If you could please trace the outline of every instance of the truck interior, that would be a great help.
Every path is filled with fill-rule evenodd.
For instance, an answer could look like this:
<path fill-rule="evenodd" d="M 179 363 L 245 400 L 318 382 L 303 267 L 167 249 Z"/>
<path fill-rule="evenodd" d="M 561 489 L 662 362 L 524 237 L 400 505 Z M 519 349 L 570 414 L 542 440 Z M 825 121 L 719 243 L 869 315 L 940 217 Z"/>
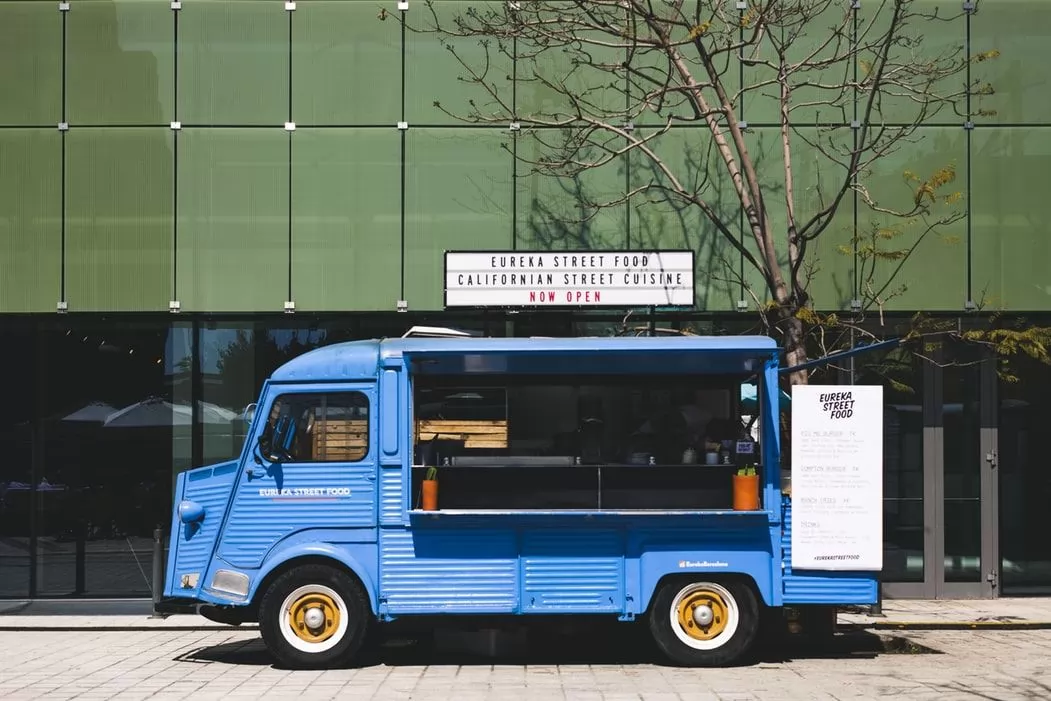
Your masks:
<path fill-rule="evenodd" d="M 525 339 L 458 339 L 406 348 L 411 383 L 413 456 L 411 509 L 420 510 L 421 483 L 429 468 L 437 468 L 440 510 L 578 511 L 697 510 L 731 510 L 733 474 L 742 467 L 754 467 L 763 481 L 758 425 L 742 420 L 741 383 L 764 381 L 763 369 L 773 349 L 727 339 L 707 349 L 701 340 L 666 338 L 600 339 L 598 345 L 552 340 L 531 344 Z"/>

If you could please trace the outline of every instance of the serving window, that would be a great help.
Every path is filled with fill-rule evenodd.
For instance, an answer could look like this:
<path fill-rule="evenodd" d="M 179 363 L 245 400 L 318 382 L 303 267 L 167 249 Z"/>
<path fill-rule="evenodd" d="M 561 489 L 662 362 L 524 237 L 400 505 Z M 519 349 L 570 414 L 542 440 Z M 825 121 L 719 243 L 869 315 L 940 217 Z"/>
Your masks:
<path fill-rule="evenodd" d="M 413 381 L 414 441 L 414 508 L 419 508 L 420 482 L 429 468 L 437 468 L 441 509 L 718 509 L 731 508 L 731 477 L 740 466 L 757 464 L 758 457 L 738 408 L 741 378 L 718 376 L 645 376 L 584 376 L 578 375 L 473 377 L 453 376 L 416 376 Z"/>

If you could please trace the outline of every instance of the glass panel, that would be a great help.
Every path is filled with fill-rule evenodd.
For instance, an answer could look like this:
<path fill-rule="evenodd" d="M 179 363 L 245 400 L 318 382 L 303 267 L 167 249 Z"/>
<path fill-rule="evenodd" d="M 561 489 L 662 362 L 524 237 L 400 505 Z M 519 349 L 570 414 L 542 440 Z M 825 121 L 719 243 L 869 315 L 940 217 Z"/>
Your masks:
<path fill-rule="evenodd" d="M 92 596 L 148 596 L 150 592 L 153 528 L 167 524 L 171 506 L 172 427 L 189 421 L 189 407 L 173 404 L 168 367 L 169 329 L 166 325 L 81 322 L 71 319 L 68 324 L 55 323 L 43 331 L 42 359 L 49 371 L 41 397 L 46 417 L 43 471 L 38 487 L 38 594 L 82 594 Z"/>
<path fill-rule="evenodd" d="M 539 46 L 534 42 L 519 39 L 517 46 L 516 74 L 518 79 L 516 87 L 517 114 L 549 123 L 563 121 L 581 114 L 622 123 L 628 120 L 622 114 L 626 107 L 626 73 L 619 68 L 628 56 L 625 42 L 613 31 L 604 32 L 585 30 L 584 26 L 605 23 L 621 23 L 623 16 L 622 10 L 613 6 L 565 4 L 531 3 L 525 21 L 535 24 L 561 22 L 556 32 L 574 25 L 575 42 L 567 42 L 551 37 Z M 634 62 L 644 70 L 657 59 L 636 55 Z"/>
<path fill-rule="evenodd" d="M 173 153 L 172 132 L 166 128 L 146 129 L 108 129 L 72 130 L 67 134 L 66 289 L 70 309 L 74 311 L 102 310 L 107 311 L 158 310 L 167 309 L 172 290 L 172 221 Z"/>
<path fill-rule="evenodd" d="M 1051 17 L 1043 0 L 998 0 L 987 5 L 983 2 L 979 12 L 972 19 L 971 37 L 972 55 L 984 57 L 990 52 L 999 52 L 998 58 L 973 63 L 973 79 L 981 85 L 990 85 L 995 93 L 975 101 L 975 122 L 996 123 L 1046 124 L 1051 106 L 1051 80 L 1046 69 L 1048 46 L 1051 41 Z"/>
<path fill-rule="evenodd" d="M 622 249 L 628 245 L 628 207 L 623 202 L 628 184 L 626 179 L 627 159 L 621 158 L 582 172 L 573 177 L 557 177 L 547 172 L 536 172 L 530 164 L 551 158 L 553 152 L 543 144 L 560 142 L 561 136 L 554 137 L 549 130 L 542 133 L 525 132 L 519 137 L 516 224 L 518 249 L 535 250 Z M 582 163 L 598 163 L 603 155 L 598 148 L 582 149 L 578 156 Z"/>
<path fill-rule="evenodd" d="M 1000 399 L 998 425 L 998 467 L 1000 507 L 999 539 L 1002 591 L 1003 595 L 1045 594 L 1051 591 L 1051 539 L 1036 536 L 1046 531 L 1048 502 L 1051 498 L 1051 476 L 1042 444 L 1051 420 L 1051 404 L 1046 400 L 1051 392 L 1051 367 L 1018 353 L 1004 366 L 999 385 Z"/>
<path fill-rule="evenodd" d="M 292 281 L 297 310 L 393 310 L 399 297 L 401 196 L 399 135 L 396 130 L 297 130 L 293 142 L 293 222 Z"/>
<path fill-rule="evenodd" d="M 907 348 L 903 347 L 887 352 L 864 353 L 857 356 L 855 385 L 882 385 L 884 389 L 884 564 L 881 579 L 885 582 L 922 582 L 924 578 L 924 539 L 923 401 L 922 362 Z"/>
<path fill-rule="evenodd" d="M 506 131 L 485 129 L 413 129 L 408 133 L 407 149 L 406 221 L 404 275 L 405 298 L 411 310 L 442 309 L 444 257 L 445 250 L 506 249 L 511 247 L 512 209 L 511 155 L 502 147 L 510 141 Z"/>
<path fill-rule="evenodd" d="M 710 132 L 707 128 L 680 127 L 650 139 L 648 146 L 660 163 L 638 149 L 631 153 L 631 189 L 651 187 L 633 196 L 628 205 L 631 229 L 629 247 L 647 249 L 692 249 L 695 253 L 695 276 L 697 310 L 729 310 L 734 308 L 739 293 L 736 272 L 740 255 L 728 239 L 719 232 L 698 206 L 673 193 L 678 182 L 689 194 L 709 204 L 719 213 L 728 212 L 724 219 L 735 237 L 739 236 L 738 201 L 720 167 L 722 162 L 709 150 Z M 653 134 L 649 131 L 639 129 L 640 138 L 648 138 Z M 674 180 L 670 179 L 661 168 L 667 168 Z"/>
<path fill-rule="evenodd" d="M 289 135 L 282 130 L 186 129 L 178 137 L 179 160 L 178 179 L 178 291 L 183 310 L 224 311 L 280 311 L 288 298 L 289 208 Z"/>
<path fill-rule="evenodd" d="M 1051 162 L 1051 133 L 1044 130 L 999 128 L 975 131 L 973 138 L 972 204 L 973 282 L 975 299 L 984 299 L 989 308 L 1021 310 L 1046 309 L 1051 305 L 1051 285 L 1046 284 L 1047 271 L 1051 265 L 1051 200 L 1036 195 L 1035 184 L 1042 182 Z"/>
<path fill-rule="evenodd" d="M 138 0 L 88 1 L 76 3 L 68 18 L 67 75 L 68 120 L 72 125 L 91 124 L 119 125 L 132 124 L 167 124 L 174 119 L 174 15 L 168 3 Z"/>
<path fill-rule="evenodd" d="M 283 3 L 249 0 L 217 1 L 185 4 L 179 14 L 178 119 L 185 124 L 202 125 L 283 125 L 289 117 L 289 26 L 291 12 L 285 11 Z"/>
<path fill-rule="evenodd" d="M 819 233 L 810 223 L 815 216 L 832 206 L 847 177 L 846 168 L 840 165 L 844 152 L 849 152 L 853 144 L 850 128 L 833 129 L 800 128 L 793 130 L 790 139 L 796 226 L 818 237 L 808 244 L 805 260 L 821 269 L 808 286 L 813 305 L 820 310 L 838 310 L 848 308 L 853 297 L 854 263 L 852 252 L 853 220 L 853 199 L 849 193 L 840 201 L 830 223 Z M 782 139 L 778 128 L 752 129 L 745 137 L 761 184 L 774 238 L 774 246 L 783 275 L 788 275 L 788 210 L 785 201 L 785 171 Z M 744 280 L 755 296 L 764 301 L 770 298 L 768 286 L 754 265 L 744 259 Z M 751 230 L 746 228 L 744 238 L 747 249 L 759 260 L 759 249 Z M 715 176 L 728 183 L 729 175 L 716 156 L 711 155 Z M 736 194 L 727 191 L 725 210 L 740 212 L 740 204 Z M 752 297 L 746 291 L 744 299 L 754 307 Z M 804 281 L 807 274 L 805 270 L 800 273 Z"/>
<path fill-rule="evenodd" d="M 165 371 L 166 381 L 172 386 L 172 402 L 178 406 L 193 406 L 193 324 L 189 322 L 180 322 L 172 325 L 167 340 L 165 356 Z M 183 423 L 172 427 L 172 462 L 171 485 L 173 491 L 178 473 L 195 467 L 191 425 Z"/>
<path fill-rule="evenodd" d="M 30 593 L 30 534 L 32 491 L 34 483 L 33 466 L 33 432 L 38 426 L 34 416 L 35 399 L 39 389 L 34 340 L 30 326 L 9 318 L 0 327 L 0 362 L 5 367 L 17 370 L 7 375 L 9 399 L 0 404 L 0 439 L 4 446 L 4 459 L 0 465 L 0 597 L 28 597 Z"/>
<path fill-rule="evenodd" d="M 916 207 L 917 194 L 924 184 L 951 175 L 951 181 L 936 190 L 937 201 L 923 200 L 930 213 L 906 217 L 885 215 L 859 199 L 858 224 L 859 248 L 874 247 L 885 257 L 874 261 L 873 256 L 865 256 L 858 267 L 859 293 L 863 299 L 880 298 L 884 310 L 916 311 L 962 310 L 967 297 L 967 266 L 966 207 L 962 194 L 966 186 L 966 131 L 959 128 L 921 128 L 909 141 L 899 143 L 898 150 L 879 158 L 862 178 L 862 184 L 878 207 L 902 214 L 912 213 Z M 933 224 L 948 217 L 958 217 L 954 223 L 927 229 Z M 907 255 L 903 261 L 889 256 Z"/>
<path fill-rule="evenodd" d="M 849 125 L 853 118 L 854 94 L 847 82 L 853 80 L 853 60 L 850 45 L 854 11 L 849 0 L 833 0 L 829 2 L 788 5 L 786 21 L 776 21 L 772 30 L 784 38 L 787 44 L 786 59 L 792 69 L 788 82 L 790 88 L 789 115 L 790 123 L 798 127 L 822 125 Z M 744 56 L 747 61 L 764 61 L 771 65 L 746 64 L 743 74 L 744 84 L 744 117 L 749 124 L 780 125 L 781 116 L 776 47 L 767 37 L 744 47 Z M 805 19 L 800 9 L 804 6 L 808 15 Z M 751 30 L 746 30 L 746 41 L 751 34 Z"/>
<path fill-rule="evenodd" d="M 3 49 L 3 59 L 0 66 L 0 125 L 17 125 L 57 126 L 62 117 L 62 61 L 63 19 L 54 2 L 0 2 L 0 45 Z"/>
<path fill-rule="evenodd" d="M 410 125 L 463 124 L 463 118 L 475 113 L 500 118 L 505 127 L 511 114 L 512 97 L 510 45 L 488 39 L 488 49 L 476 38 L 457 37 L 437 30 L 457 32 L 456 22 L 470 12 L 486 16 L 491 12 L 504 13 L 506 5 L 502 2 L 461 2 L 457 0 L 438 0 L 431 6 L 425 6 L 406 20 L 412 29 L 406 33 L 406 75 L 405 82 L 406 118 Z M 486 84 L 498 94 L 495 98 L 472 80 L 470 71 L 485 75 Z M 451 44 L 455 50 L 455 56 L 444 44 Z"/>
<path fill-rule="evenodd" d="M 204 325 L 199 331 L 200 356 L 198 365 L 201 376 L 202 403 L 199 419 L 202 425 L 203 444 L 201 459 L 205 465 L 239 457 L 247 430 L 242 418 L 246 406 L 257 401 L 262 384 L 274 370 L 301 354 L 325 344 L 351 339 L 340 323 L 334 323 L 332 329 L 314 327 L 262 330 L 261 323 L 242 322 Z"/>
<path fill-rule="evenodd" d="M 298 126 L 315 124 L 336 125 L 379 124 L 393 126 L 400 118 L 401 80 L 401 43 L 398 18 L 387 12 L 384 21 L 378 17 L 378 7 L 373 3 L 319 1 L 300 4 L 293 14 L 293 117 Z"/>
<path fill-rule="evenodd" d="M 55 129 L 44 130 L 28 129 L 24 130 L 0 129 L 0 259 L 3 263 L 3 273 L 0 277 L 0 312 L 53 312 L 60 296 L 61 256 L 61 134 Z"/>
<path fill-rule="evenodd" d="M 884 49 L 884 40 L 893 17 L 904 10 L 906 18 L 903 27 L 898 30 L 885 69 L 886 80 L 870 120 L 873 124 L 963 123 L 966 106 L 965 98 L 967 79 L 967 30 L 966 15 L 959 0 L 915 0 L 903 6 L 897 3 L 863 3 L 858 15 L 861 46 L 858 52 L 859 78 L 863 78 Z M 859 104 L 859 119 L 864 118 L 864 106 Z M 958 100 L 956 106 L 941 100 Z M 858 98 L 864 100 L 868 93 L 861 93 Z M 932 76 L 939 77 L 929 85 Z"/>
<path fill-rule="evenodd" d="M 981 573 L 981 473 L 983 458 L 980 441 L 982 424 L 980 413 L 981 391 L 981 357 L 976 348 L 960 344 L 949 347 L 951 362 L 943 370 L 944 474 L 944 486 L 945 582 L 979 582 Z"/>
<path fill-rule="evenodd" d="M 240 453 L 246 431 L 241 417 L 246 406 L 257 400 L 260 383 L 259 356 L 253 324 L 245 322 L 220 326 L 210 325 L 199 329 L 199 370 L 201 374 L 202 409 L 198 419 L 202 425 L 203 444 L 201 458 L 204 464 L 212 464 L 237 457 Z"/>

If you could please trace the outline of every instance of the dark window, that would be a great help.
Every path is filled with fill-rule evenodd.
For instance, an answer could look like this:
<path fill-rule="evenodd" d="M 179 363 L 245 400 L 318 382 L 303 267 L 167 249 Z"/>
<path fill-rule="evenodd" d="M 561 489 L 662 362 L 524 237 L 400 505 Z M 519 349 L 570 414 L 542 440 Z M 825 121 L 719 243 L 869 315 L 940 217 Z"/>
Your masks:
<path fill-rule="evenodd" d="M 365 458 L 369 450 L 369 399 L 360 392 L 340 393 L 307 393 L 279 395 L 272 404 L 262 438 L 263 449 L 284 462 L 300 463 L 315 462 L 356 462 Z"/>

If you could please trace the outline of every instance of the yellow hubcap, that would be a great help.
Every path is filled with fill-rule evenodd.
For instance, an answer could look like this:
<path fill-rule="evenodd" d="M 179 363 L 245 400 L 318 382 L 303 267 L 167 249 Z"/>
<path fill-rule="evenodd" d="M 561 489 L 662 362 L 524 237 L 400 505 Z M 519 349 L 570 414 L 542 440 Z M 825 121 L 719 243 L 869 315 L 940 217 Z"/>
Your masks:
<path fill-rule="evenodd" d="M 339 609 L 331 597 L 320 593 L 308 593 L 295 600 L 289 608 L 288 615 L 288 622 L 297 637 L 304 641 L 311 643 L 320 643 L 331 637 L 336 631 L 340 622 L 340 613 Z"/>
<path fill-rule="evenodd" d="M 725 630 L 729 618 L 727 605 L 721 596 L 717 593 L 709 591 L 696 591 L 685 596 L 679 603 L 677 611 L 678 624 L 686 634 L 695 639 L 708 641 L 715 638 Z"/>

